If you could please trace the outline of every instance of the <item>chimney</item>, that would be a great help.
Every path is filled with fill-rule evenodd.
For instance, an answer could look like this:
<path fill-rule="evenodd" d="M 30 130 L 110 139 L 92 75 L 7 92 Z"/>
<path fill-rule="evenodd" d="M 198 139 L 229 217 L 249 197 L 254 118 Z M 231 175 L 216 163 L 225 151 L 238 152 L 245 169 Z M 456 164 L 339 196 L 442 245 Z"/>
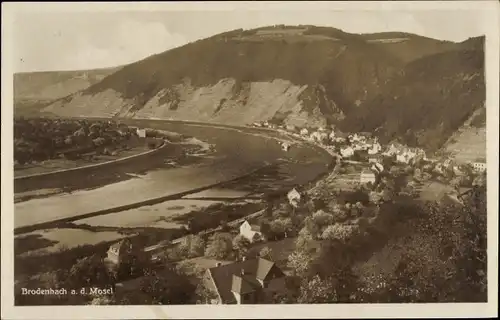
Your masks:
<path fill-rule="evenodd" d="M 241 269 L 241 274 L 242 276 L 245 275 L 245 270 L 243 269 Z"/>
<path fill-rule="evenodd" d="M 242 261 L 245 261 L 246 260 L 246 256 L 243 256 L 242 259 Z"/>

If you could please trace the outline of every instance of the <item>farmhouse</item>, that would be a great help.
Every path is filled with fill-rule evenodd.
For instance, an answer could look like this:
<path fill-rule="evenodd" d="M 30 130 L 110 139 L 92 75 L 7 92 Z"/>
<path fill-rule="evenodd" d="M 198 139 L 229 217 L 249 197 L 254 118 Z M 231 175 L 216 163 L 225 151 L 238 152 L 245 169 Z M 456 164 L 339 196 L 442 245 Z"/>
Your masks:
<path fill-rule="evenodd" d="M 346 157 L 344 158 L 350 157 L 354 155 L 354 149 L 351 147 L 347 147 L 340 150 L 340 152 L 342 157 Z"/>
<path fill-rule="evenodd" d="M 258 257 L 255 259 L 248 259 L 224 265 L 218 264 L 215 267 L 207 269 L 203 280 L 207 288 L 216 294 L 217 298 L 212 301 L 213 304 L 251 304 L 271 302 L 273 294 L 286 291 L 285 276 L 282 270 L 272 261 Z"/>
<path fill-rule="evenodd" d="M 138 128 L 137 129 L 136 131 L 138 136 L 142 138 L 145 138 L 146 136 L 146 129 L 142 129 Z"/>
<path fill-rule="evenodd" d="M 105 259 L 106 261 L 116 265 L 129 261 L 132 259 L 142 259 L 146 258 L 146 255 L 142 249 L 135 245 L 128 238 L 120 241 L 110 246 L 107 252 L 107 256 Z"/>
<path fill-rule="evenodd" d="M 483 172 L 485 171 L 487 167 L 485 162 L 475 162 L 472 164 L 474 169 L 479 172 Z"/>
<path fill-rule="evenodd" d="M 328 137 L 328 136 L 325 132 L 315 131 L 310 136 L 310 140 L 314 142 L 321 143 L 323 143 Z"/>
<path fill-rule="evenodd" d="M 329 134 L 329 138 L 331 141 L 335 141 L 335 136 L 336 138 L 335 131 L 332 130 Z"/>
<path fill-rule="evenodd" d="M 290 149 L 290 144 L 286 142 L 282 142 L 284 143 L 281 143 L 281 146 L 282 150 L 287 151 Z"/>
<path fill-rule="evenodd" d="M 372 155 L 377 154 L 381 151 L 382 148 L 380 144 L 377 142 L 372 145 L 370 149 L 368 149 L 368 154 Z"/>
<path fill-rule="evenodd" d="M 295 188 L 288 192 L 287 197 L 289 201 L 290 204 L 294 207 L 298 207 L 299 204 L 301 200 L 301 195 Z"/>
<path fill-rule="evenodd" d="M 256 242 L 261 240 L 264 239 L 264 238 L 260 230 L 260 226 L 255 225 L 251 225 L 248 221 L 245 220 L 240 226 L 240 234 L 251 242 Z"/>

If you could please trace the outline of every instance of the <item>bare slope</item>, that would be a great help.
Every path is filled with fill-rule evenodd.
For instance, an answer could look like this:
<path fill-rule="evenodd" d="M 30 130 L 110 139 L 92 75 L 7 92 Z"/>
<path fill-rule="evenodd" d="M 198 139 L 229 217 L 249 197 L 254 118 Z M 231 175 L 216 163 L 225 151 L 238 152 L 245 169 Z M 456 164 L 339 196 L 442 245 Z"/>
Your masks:
<path fill-rule="evenodd" d="M 451 155 L 457 162 L 464 163 L 478 161 L 485 161 L 486 157 L 486 109 L 485 107 L 477 109 L 461 128 L 454 133 L 444 145 L 444 149 L 451 154 Z"/>

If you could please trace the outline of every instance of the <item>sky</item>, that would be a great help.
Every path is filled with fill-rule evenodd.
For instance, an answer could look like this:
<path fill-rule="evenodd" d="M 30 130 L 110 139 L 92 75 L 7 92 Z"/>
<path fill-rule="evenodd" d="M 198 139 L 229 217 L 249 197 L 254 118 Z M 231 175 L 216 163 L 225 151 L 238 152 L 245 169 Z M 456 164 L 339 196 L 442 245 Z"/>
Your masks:
<path fill-rule="evenodd" d="M 77 70 L 109 67 L 127 64 L 190 42 L 220 33 L 240 28 L 247 29 L 276 24 L 285 24 L 289 25 L 308 24 L 333 27 L 354 33 L 368 33 L 390 31 L 408 32 L 443 40 L 462 41 L 470 37 L 484 35 L 484 25 L 481 21 L 481 17 L 464 10 L 392 11 L 365 11 L 317 10 L 311 9 L 307 11 L 285 10 L 185 11 L 141 11 L 63 12 L 37 11 L 17 13 L 13 19 L 12 37 L 13 41 L 12 51 L 14 72 L 48 71 L 53 70 Z"/>

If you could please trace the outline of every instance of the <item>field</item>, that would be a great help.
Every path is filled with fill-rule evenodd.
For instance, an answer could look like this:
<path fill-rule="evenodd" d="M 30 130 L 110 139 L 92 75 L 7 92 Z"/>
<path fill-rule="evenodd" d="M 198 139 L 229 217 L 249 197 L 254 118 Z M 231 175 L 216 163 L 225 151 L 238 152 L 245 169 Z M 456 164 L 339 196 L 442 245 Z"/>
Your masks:
<path fill-rule="evenodd" d="M 451 153 L 457 162 L 462 163 L 472 162 L 487 158 L 486 157 L 486 127 L 478 128 L 472 127 L 468 127 L 460 130 L 446 148 L 446 151 Z"/>
<path fill-rule="evenodd" d="M 444 197 L 446 193 L 452 191 L 452 187 L 436 181 L 432 181 L 428 182 L 420 188 L 420 199 L 427 201 L 439 201 Z"/>

